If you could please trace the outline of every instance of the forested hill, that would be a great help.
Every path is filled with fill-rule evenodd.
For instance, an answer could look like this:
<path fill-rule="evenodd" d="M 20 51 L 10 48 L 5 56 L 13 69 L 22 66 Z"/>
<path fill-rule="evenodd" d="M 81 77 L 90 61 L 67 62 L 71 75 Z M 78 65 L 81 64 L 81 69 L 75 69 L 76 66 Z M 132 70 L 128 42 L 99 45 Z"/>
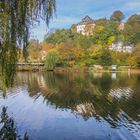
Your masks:
<path fill-rule="evenodd" d="M 125 65 L 137 67 L 140 66 L 140 15 L 135 14 L 129 17 L 126 21 L 125 16 L 121 11 L 115 11 L 110 18 L 111 19 L 102 18 L 94 21 L 96 25 L 91 34 L 87 36 L 80 34 L 76 32 L 76 25 L 74 25 L 69 29 L 59 29 L 54 32 L 53 32 L 48 35 L 46 35 L 44 41 L 40 43 L 34 40 L 31 41 L 29 46 L 28 47 L 29 55 L 28 60 L 31 61 L 44 61 L 46 57 L 47 54 L 49 54 L 49 51 L 59 57 L 59 64 L 62 66 L 66 66 L 64 65 L 71 66 L 89 66 L 95 64 L 99 64 L 107 66 L 113 64 L 121 65 Z M 108 48 L 113 45 L 111 44 L 116 44 L 116 47 L 119 47 L 115 50 L 112 50 Z M 133 48 L 130 52 L 125 50 L 129 46 Z M 124 26 L 122 29 L 119 28 L 122 24 L 123 22 Z M 120 49 L 120 42 L 122 46 L 121 50 L 117 50 L 118 49 Z"/>

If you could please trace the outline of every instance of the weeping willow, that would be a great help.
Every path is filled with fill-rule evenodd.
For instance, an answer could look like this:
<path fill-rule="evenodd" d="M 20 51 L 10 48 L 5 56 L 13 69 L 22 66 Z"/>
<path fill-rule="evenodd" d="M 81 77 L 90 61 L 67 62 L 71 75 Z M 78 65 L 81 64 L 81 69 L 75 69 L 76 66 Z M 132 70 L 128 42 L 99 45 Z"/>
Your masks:
<path fill-rule="evenodd" d="M 13 81 L 16 73 L 17 55 L 17 52 L 19 47 L 23 49 L 23 54 L 26 59 L 27 55 L 27 48 L 29 36 L 29 31 L 30 27 L 35 23 L 33 22 L 37 22 L 41 19 L 43 19 L 46 23 L 46 25 L 48 25 L 50 20 L 52 17 L 55 11 L 55 7 L 56 1 L 54 0 L 0 0 L 0 60 L 1 74 L 3 81 L 2 88 L 4 89 L 7 87 L 12 86 Z"/>

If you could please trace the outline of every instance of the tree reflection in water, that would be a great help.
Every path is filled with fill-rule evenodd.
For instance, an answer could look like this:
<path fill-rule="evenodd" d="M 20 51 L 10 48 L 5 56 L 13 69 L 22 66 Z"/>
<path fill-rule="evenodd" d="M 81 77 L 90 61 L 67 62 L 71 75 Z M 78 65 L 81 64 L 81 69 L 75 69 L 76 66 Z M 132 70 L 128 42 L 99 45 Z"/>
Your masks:
<path fill-rule="evenodd" d="M 14 120 L 8 116 L 7 112 L 7 108 L 5 107 L 3 107 L 1 112 L 0 127 L 0 140 L 18 140 L 16 139 L 21 140 L 28 140 L 28 137 L 26 132 L 23 138 L 18 134 L 15 124 Z"/>
<path fill-rule="evenodd" d="M 140 121 L 139 119 L 140 109 L 139 110 L 140 103 L 139 99 L 140 99 L 139 93 L 140 89 L 139 85 L 140 83 L 139 79 L 135 76 L 128 77 L 127 74 L 118 74 L 117 79 L 111 78 L 110 74 L 96 75 L 92 74 L 76 74 L 68 73 L 58 74 L 51 72 L 43 74 L 29 73 L 19 73 L 17 77 L 17 81 L 16 85 L 21 85 L 26 84 L 28 87 L 29 96 L 37 100 L 39 96 L 43 96 L 46 103 L 53 105 L 57 108 L 62 109 L 70 109 L 73 113 L 77 115 L 81 115 L 85 120 L 87 120 L 92 117 L 96 118 L 96 120 L 101 121 L 106 121 L 113 127 L 121 127 L 119 126 L 129 127 L 129 123 L 130 124 L 133 124 Z M 134 126 L 130 125 L 130 127 Z"/>

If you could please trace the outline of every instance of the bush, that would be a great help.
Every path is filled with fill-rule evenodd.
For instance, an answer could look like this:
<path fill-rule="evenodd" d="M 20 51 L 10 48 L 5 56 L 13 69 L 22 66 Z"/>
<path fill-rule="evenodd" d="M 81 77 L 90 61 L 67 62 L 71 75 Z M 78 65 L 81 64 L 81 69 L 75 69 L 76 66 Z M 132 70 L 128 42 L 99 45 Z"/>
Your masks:
<path fill-rule="evenodd" d="M 53 70 L 57 63 L 58 63 L 59 59 L 59 53 L 55 50 L 51 50 L 47 53 L 45 65 L 46 66 L 48 70 Z"/>
<path fill-rule="evenodd" d="M 95 62 L 93 59 L 89 58 L 87 59 L 85 59 L 84 62 L 86 66 L 92 66 L 96 63 Z"/>
<path fill-rule="evenodd" d="M 99 58 L 100 60 L 100 64 L 104 66 L 110 66 L 112 63 L 112 57 L 109 50 L 108 49 L 104 49 L 104 47 L 101 52 L 101 57 Z"/>

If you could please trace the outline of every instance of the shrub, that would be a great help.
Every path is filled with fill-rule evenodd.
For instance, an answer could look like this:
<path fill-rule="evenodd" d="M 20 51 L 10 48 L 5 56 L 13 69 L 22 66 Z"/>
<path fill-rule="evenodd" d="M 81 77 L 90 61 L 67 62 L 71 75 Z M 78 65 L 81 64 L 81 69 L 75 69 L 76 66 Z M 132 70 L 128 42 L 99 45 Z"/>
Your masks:
<path fill-rule="evenodd" d="M 45 65 L 46 66 L 48 70 L 53 70 L 57 63 L 58 63 L 59 59 L 59 53 L 55 50 L 51 50 L 47 53 Z"/>

